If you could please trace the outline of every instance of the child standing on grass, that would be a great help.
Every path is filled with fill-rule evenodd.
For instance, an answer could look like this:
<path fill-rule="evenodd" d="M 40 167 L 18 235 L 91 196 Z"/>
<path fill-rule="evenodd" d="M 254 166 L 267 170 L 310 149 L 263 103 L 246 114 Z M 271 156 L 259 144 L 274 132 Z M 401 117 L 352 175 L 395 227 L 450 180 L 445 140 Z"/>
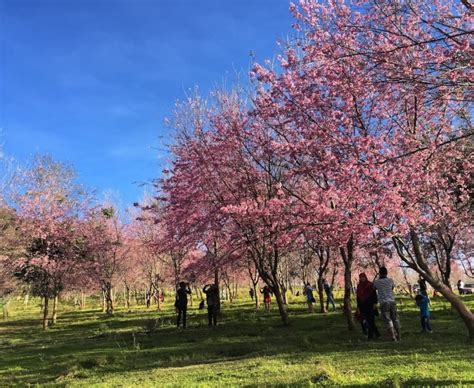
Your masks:
<path fill-rule="evenodd" d="M 421 294 L 417 294 L 415 298 L 416 303 L 417 305 L 420 309 L 421 320 L 422 332 L 432 333 L 432 329 L 430 323 L 430 317 L 429 300 L 427 296 Z"/>

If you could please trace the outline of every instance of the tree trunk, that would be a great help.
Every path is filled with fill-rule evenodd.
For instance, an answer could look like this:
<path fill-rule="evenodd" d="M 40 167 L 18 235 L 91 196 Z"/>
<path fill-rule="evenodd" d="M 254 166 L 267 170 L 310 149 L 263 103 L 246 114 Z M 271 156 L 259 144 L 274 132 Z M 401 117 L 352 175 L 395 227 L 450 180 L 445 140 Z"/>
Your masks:
<path fill-rule="evenodd" d="M 103 286 L 103 291 L 105 303 L 105 312 L 109 315 L 113 315 L 114 313 L 114 306 L 112 292 L 112 286 L 110 282 L 106 282 Z"/>
<path fill-rule="evenodd" d="M 82 310 L 85 309 L 86 303 L 86 296 L 84 292 L 82 290 L 81 292 L 81 296 L 80 307 Z"/>
<path fill-rule="evenodd" d="M 395 246 L 397 247 L 397 252 L 402 260 L 406 262 L 409 266 L 421 275 L 434 289 L 442 294 L 451 304 L 453 308 L 457 311 L 464 323 L 468 331 L 469 338 L 474 341 L 474 315 L 465 304 L 460 297 L 455 294 L 450 288 L 435 278 L 432 273 L 427 263 L 421 248 L 418 235 L 413 228 L 410 231 L 410 238 L 413 246 L 413 250 L 416 262 L 408 260 L 410 259 L 404 255 L 397 240 L 394 239 Z"/>
<path fill-rule="evenodd" d="M 6 296 L 8 297 L 4 297 L 3 310 L 3 317 L 4 319 L 8 319 L 9 317 L 9 311 L 10 297 Z"/>
<path fill-rule="evenodd" d="M 217 311 L 220 312 L 221 306 L 220 292 L 219 279 L 219 271 L 217 267 L 218 266 L 215 266 L 214 271 L 214 283 L 217 287 L 217 293 L 216 291 L 217 297 Z"/>
<path fill-rule="evenodd" d="M 238 298 L 239 284 L 238 280 L 236 278 L 235 280 L 234 295 L 234 299 L 237 299 Z"/>
<path fill-rule="evenodd" d="M 352 313 L 351 298 L 351 267 L 345 264 L 344 273 L 344 295 L 343 306 L 344 314 L 346 318 L 347 324 L 350 331 L 354 330 L 354 325 Z"/>
<path fill-rule="evenodd" d="M 203 296 L 202 290 L 196 285 L 194 285 L 194 292 L 196 296 L 197 294 L 197 298 L 198 300 L 202 300 L 204 299 Z"/>
<path fill-rule="evenodd" d="M 407 275 L 405 267 L 404 269 L 403 267 L 402 271 L 404 278 L 405 282 L 407 286 L 408 291 L 410 298 L 413 298 L 413 288 L 409 281 Z"/>
<path fill-rule="evenodd" d="M 254 293 L 255 303 L 255 309 L 258 310 L 260 305 L 259 306 L 259 301 L 257 289 L 257 283 L 252 283 Z"/>
<path fill-rule="evenodd" d="M 286 290 L 287 291 L 285 286 L 282 281 L 282 283 L 280 288 L 281 292 L 282 300 L 285 306 L 286 305 L 288 304 L 287 301 L 287 294 Z"/>
<path fill-rule="evenodd" d="M 102 287 L 102 312 L 105 313 L 107 309 L 106 308 L 106 292 L 104 287 Z"/>
<path fill-rule="evenodd" d="M 56 295 L 53 300 L 53 306 L 52 319 L 51 323 L 52 325 L 56 324 L 57 320 L 57 316 L 58 300 L 58 295 Z"/>
<path fill-rule="evenodd" d="M 434 289 L 441 293 L 451 304 L 452 307 L 457 311 L 464 323 L 468 331 L 469 337 L 471 341 L 474 341 L 474 315 L 458 295 L 455 294 L 450 288 L 443 284 L 438 283 L 436 284 L 431 284 Z"/>
<path fill-rule="evenodd" d="M 26 292 L 24 298 L 24 306 L 28 306 L 29 301 L 30 287 L 29 285 L 28 288 L 27 287 Z"/>
<path fill-rule="evenodd" d="M 321 313 L 326 313 L 326 307 L 324 301 L 324 291 L 323 278 L 322 274 L 318 274 L 317 287 L 318 285 L 318 294 L 319 298 L 320 308 Z"/>
<path fill-rule="evenodd" d="M 49 301 L 48 297 L 44 297 L 43 302 L 43 330 L 47 330 L 48 328 L 48 307 Z"/>
<path fill-rule="evenodd" d="M 155 292 L 155 296 L 157 305 L 157 311 L 161 311 L 161 295 L 160 288 L 156 288 Z"/>
<path fill-rule="evenodd" d="M 131 302 L 131 298 L 130 287 L 126 285 L 125 288 L 125 293 L 124 297 L 125 301 L 125 305 L 128 310 L 130 310 Z"/>
<path fill-rule="evenodd" d="M 351 277 L 352 275 L 353 253 L 353 237 L 351 236 L 345 247 L 341 247 L 340 250 L 341 255 L 344 265 L 344 289 L 343 310 L 347 323 L 349 331 L 353 331 L 355 328 L 353 319 L 351 301 L 352 281 Z"/>
<path fill-rule="evenodd" d="M 152 287 L 150 284 L 150 286 L 145 292 L 146 303 L 146 307 L 149 308 L 151 306 L 152 292 Z"/>
<path fill-rule="evenodd" d="M 229 280 L 226 284 L 227 294 L 228 292 L 228 298 L 231 305 L 233 302 L 232 290 L 231 289 L 230 281 Z"/>
<path fill-rule="evenodd" d="M 282 319 L 283 325 L 287 326 L 288 324 L 288 314 L 286 308 L 286 306 L 284 302 L 282 293 L 278 284 L 278 282 L 275 282 L 276 286 L 272 288 L 274 289 L 273 290 L 278 307 L 281 319 Z"/>

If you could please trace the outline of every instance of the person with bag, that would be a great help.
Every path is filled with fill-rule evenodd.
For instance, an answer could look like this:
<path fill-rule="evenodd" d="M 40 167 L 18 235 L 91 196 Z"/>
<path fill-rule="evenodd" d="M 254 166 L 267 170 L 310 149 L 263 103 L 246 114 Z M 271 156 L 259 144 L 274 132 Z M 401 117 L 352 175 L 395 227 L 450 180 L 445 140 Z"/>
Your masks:
<path fill-rule="evenodd" d="M 375 307 L 377 303 L 377 295 L 373 283 L 368 280 L 365 273 L 361 273 L 359 276 L 359 282 L 356 291 L 358 315 L 360 316 L 360 321 L 363 329 L 363 333 L 367 335 L 368 340 L 380 337 L 379 332 L 375 323 L 376 308 Z"/>

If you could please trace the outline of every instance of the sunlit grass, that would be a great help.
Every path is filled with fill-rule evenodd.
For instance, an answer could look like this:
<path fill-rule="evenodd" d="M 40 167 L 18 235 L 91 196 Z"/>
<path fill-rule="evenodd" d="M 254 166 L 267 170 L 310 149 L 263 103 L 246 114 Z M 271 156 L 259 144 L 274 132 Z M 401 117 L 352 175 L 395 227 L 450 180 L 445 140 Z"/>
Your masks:
<path fill-rule="evenodd" d="M 240 385 L 381 385 L 474 385 L 474 366 L 473 346 L 469 343 L 462 323 L 446 302 L 441 300 L 434 301 L 433 335 L 420 334 L 418 313 L 412 301 L 406 298 L 400 305 L 403 337 L 399 344 L 383 339 L 368 343 L 358 331 L 348 333 L 341 313 L 308 314 L 303 300 L 295 298 L 289 306 L 291 326 L 282 328 L 276 308 L 269 315 L 262 311 L 254 312 L 251 302 L 242 299 L 231 305 L 224 303 L 222 316 L 217 328 L 209 330 L 205 311 L 190 307 L 187 330 L 176 330 L 172 302 L 166 303 L 162 313 L 135 306 L 130 313 L 119 308 L 114 317 L 107 317 L 98 309 L 79 311 L 63 302 L 57 325 L 46 332 L 42 332 L 40 310 L 36 300 L 25 309 L 19 301 L 12 302 L 11 317 L 6 321 L 0 321 L 0 386 L 36 384 L 66 386 L 152 386 L 173 385 L 177 386 Z M 474 297 L 465 297 L 470 306 L 474 308 Z"/>

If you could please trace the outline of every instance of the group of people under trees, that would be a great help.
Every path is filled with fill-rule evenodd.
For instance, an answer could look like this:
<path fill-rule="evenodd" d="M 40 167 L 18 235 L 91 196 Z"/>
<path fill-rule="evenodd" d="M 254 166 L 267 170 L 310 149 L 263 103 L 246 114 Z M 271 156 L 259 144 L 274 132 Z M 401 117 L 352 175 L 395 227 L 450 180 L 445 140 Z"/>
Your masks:
<path fill-rule="evenodd" d="M 395 341 L 399 341 L 401 337 L 400 324 L 395 300 L 394 289 L 395 285 L 392 279 L 387 276 L 388 274 L 386 267 L 380 267 L 379 276 L 374 282 L 369 281 L 365 273 L 359 274 L 359 282 L 356 289 L 357 309 L 355 316 L 360 323 L 364 334 L 369 340 L 381 337 L 376 324 L 376 316 L 381 315 L 391 339 Z M 419 280 L 419 292 L 416 296 L 415 301 L 420 310 L 422 332 L 432 333 L 430 321 L 430 301 L 428 296 L 426 282 L 423 278 Z M 313 304 L 315 300 L 313 293 L 313 289 L 308 281 L 304 287 L 304 293 L 309 311 L 313 313 Z M 331 303 L 334 311 L 336 309 L 331 286 L 324 279 L 324 288 L 327 298 L 326 311 Z"/>
<path fill-rule="evenodd" d="M 356 289 L 357 306 L 356 317 L 361 324 L 362 330 L 369 340 L 380 338 L 380 333 L 376 324 L 376 316 L 381 315 L 390 337 L 393 341 L 401 341 L 401 328 L 394 293 L 395 282 L 388 276 L 387 267 L 381 267 L 379 271 L 379 277 L 371 283 L 365 273 L 359 274 L 359 282 Z M 420 310 L 422 332 L 432 333 L 430 321 L 430 302 L 425 281 L 421 278 L 419 292 L 415 298 L 416 304 Z M 192 293 L 188 283 L 180 282 L 176 290 L 176 299 L 175 306 L 177 313 L 177 327 L 186 328 L 186 320 L 188 296 Z M 206 297 L 209 327 L 216 326 L 217 322 L 219 299 L 219 290 L 217 284 L 206 284 L 202 290 Z M 303 293 L 308 304 L 309 311 L 312 312 L 315 300 L 312 287 L 309 282 L 305 284 Z M 322 284 L 326 294 L 326 310 L 331 303 L 334 312 L 336 308 L 332 288 L 324 279 Z M 270 287 L 266 285 L 259 290 L 262 295 L 266 312 L 270 311 L 271 297 L 272 293 Z M 249 293 L 252 300 L 256 297 L 254 289 L 250 288 Z M 204 299 L 200 305 L 200 309 L 204 308 Z"/>
<path fill-rule="evenodd" d="M 333 287 L 323 278 L 323 286 L 326 296 L 326 310 L 328 310 L 331 303 L 333 313 L 335 310 L 336 312 L 336 307 L 333 292 Z M 309 311 L 313 313 L 313 303 L 315 303 L 315 297 L 314 299 L 313 289 L 308 281 L 304 287 L 303 294 L 305 295 L 308 306 Z"/>
<path fill-rule="evenodd" d="M 392 279 L 387 276 L 389 271 L 384 267 L 380 267 L 379 278 L 371 283 L 364 272 L 359 275 L 359 281 L 356 292 L 357 300 L 357 311 L 356 315 L 361 323 L 363 332 L 370 339 L 381 337 L 375 322 L 375 318 L 379 313 L 377 303 L 380 307 L 380 313 L 385 324 L 389 335 L 395 341 L 400 341 L 401 337 L 400 325 L 394 293 L 394 283 Z M 421 278 L 419 292 L 415 297 L 415 301 L 420 310 L 420 316 L 422 332 L 428 333 L 432 333 L 430 321 L 430 301 L 427 292 L 426 282 Z"/>
<path fill-rule="evenodd" d="M 264 287 L 260 289 L 260 293 L 263 295 L 263 299 L 265 308 L 265 311 L 269 312 L 270 311 L 271 299 L 272 292 L 269 286 L 265 285 Z M 255 296 L 255 292 L 253 288 L 249 288 L 249 295 L 252 301 L 253 301 Z"/>
<path fill-rule="evenodd" d="M 176 290 L 176 296 L 175 307 L 177 311 L 177 327 L 179 328 L 181 323 L 184 330 L 186 326 L 188 295 L 192 294 L 189 284 L 185 282 L 180 282 Z M 217 285 L 213 284 L 208 284 L 203 287 L 203 292 L 206 296 L 206 301 L 208 313 L 208 326 L 216 326 L 217 324 L 218 305 L 219 293 Z M 204 307 L 201 303 L 200 307 Z"/>
<path fill-rule="evenodd" d="M 394 283 L 392 279 L 387 276 L 388 272 L 385 267 L 381 267 L 379 273 L 379 278 L 372 283 L 368 279 L 365 273 L 359 274 L 359 281 L 356 292 L 357 300 L 357 315 L 362 326 L 364 334 L 370 339 L 381 337 L 375 322 L 375 317 L 379 314 L 377 304 L 380 306 L 380 313 L 390 336 L 395 341 L 400 341 L 401 337 L 401 330 L 394 293 Z"/>

